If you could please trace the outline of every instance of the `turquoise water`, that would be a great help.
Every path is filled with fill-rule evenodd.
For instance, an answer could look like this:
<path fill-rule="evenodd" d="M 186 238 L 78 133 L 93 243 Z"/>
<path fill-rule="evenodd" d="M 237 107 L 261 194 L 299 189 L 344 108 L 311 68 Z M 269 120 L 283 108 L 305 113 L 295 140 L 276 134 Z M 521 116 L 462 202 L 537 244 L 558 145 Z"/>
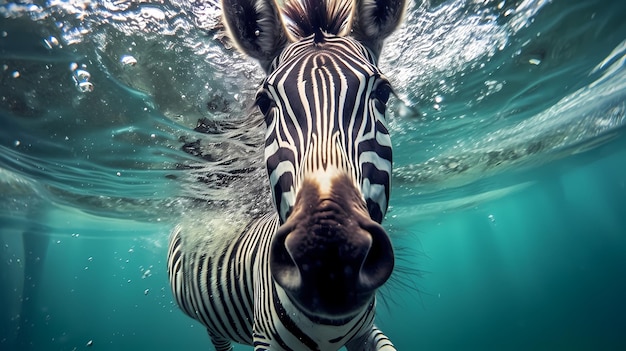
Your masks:
<path fill-rule="evenodd" d="M 626 346 L 626 138 L 624 134 L 626 103 L 626 4 L 608 1 L 448 1 L 411 4 L 405 25 L 388 42 L 380 64 L 398 90 L 389 115 L 396 159 L 391 204 L 385 223 L 398 251 L 399 267 L 387 287 L 383 288 L 377 323 L 401 350 L 623 350 Z M 216 180 L 236 168 L 254 169 L 257 142 L 262 129 L 202 136 L 192 130 L 200 118 L 240 125 L 261 77 L 258 69 L 224 44 L 216 27 L 219 12 L 213 2 L 174 1 L 157 3 L 46 1 L 12 3 L 0 1 L 0 350 L 126 350 L 207 349 L 210 343 L 200 325 L 183 315 L 171 300 L 165 268 L 168 233 L 182 217 L 211 218 L 203 204 L 208 201 L 228 203 L 229 194 L 195 181 L 198 175 Z M 198 139 L 216 160 L 231 160 L 228 167 L 215 160 L 192 171 L 200 161 L 181 150 L 184 143 Z M 263 181 L 262 173 L 255 169 L 239 181 L 251 186 Z"/>

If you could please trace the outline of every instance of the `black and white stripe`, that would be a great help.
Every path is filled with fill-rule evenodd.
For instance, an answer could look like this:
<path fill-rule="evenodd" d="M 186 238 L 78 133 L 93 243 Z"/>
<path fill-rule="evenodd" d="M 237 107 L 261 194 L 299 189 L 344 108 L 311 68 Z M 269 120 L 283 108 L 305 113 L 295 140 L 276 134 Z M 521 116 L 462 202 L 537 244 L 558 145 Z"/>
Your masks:
<path fill-rule="evenodd" d="M 185 233 L 180 226 L 175 229 L 171 238 L 168 253 L 168 273 L 176 302 L 184 312 L 204 325 L 217 351 L 232 350 L 231 341 L 255 346 L 255 350 L 335 350 L 345 345 L 351 350 L 364 350 L 362 344 L 379 345 L 374 350 L 395 350 L 388 338 L 374 327 L 374 302 L 355 317 L 340 323 L 317 320 L 314 316 L 296 315 L 290 311 L 297 309 L 272 281 L 267 256 L 272 236 L 279 226 L 277 214 L 272 213 L 252 221 L 235 240 L 218 243 L 208 240 L 199 246 L 194 243 L 185 243 Z M 371 333 L 360 335 L 369 328 L 373 328 Z"/>
<path fill-rule="evenodd" d="M 285 220 L 295 201 L 295 196 L 304 177 L 331 166 L 350 175 L 354 182 L 361 190 L 373 220 L 381 222 L 387 208 L 391 175 L 392 149 L 385 118 L 385 105 L 390 89 L 389 83 L 375 65 L 374 58 L 368 50 L 352 38 L 324 35 L 323 41 L 313 35 L 287 47 L 273 65 L 275 69 L 267 77 L 257 97 L 259 104 L 272 104 L 265 112 L 267 125 L 265 157 L 275 203 L 280 212 L 281 221 Z"/>
<path fill-rule="evenodd" d="M 367 261 L 370 278 L 365 277 L 359 297 L 363 302 L 334 315 L 331 308 L 322 313 L 294 297 L 300 291 L 291 287 L 290 262 L 276 261 L 291 254 L 288 249 L 277 245 L 279 235 L 285 240 L 294 226 L 293 219 L 287 222 L 292 212 L 303 218 L 302 193 L 325 196 L 333 181 L 339 182 L 348 196 L 340 206 L 348 207 L 346 223 L 366 223 L 356 230 L 366 232 L 364 241 L 372 246 L 379 245 L 378 257 L 388 252 L 387 273 L 393 268 L 393 255 L 381 225 L 389 202 L 392 162 L 392 148 L 385 115 L 386 104 L 391 90 L 390 83 L 376 66 L 383 40 L 398 24 L 405 4 L 404 0 L 287 0 L 282 17 L 274 0 L 222 0 L 225 25 L 238 48 L 259 61 L 268 74 L 257 94 L 256 104 L 265 117 L 266 127 L 264 156 L 275 209 L 259 217 L 229 216 L 229 225 L 221 226 L 219 220 L 201 229 L 196 225 L 179 225 L 172 234 L 168 254 L 168 272 L 173 294 L 177 303 L 184 312 L 205 326 L 217 351 L 232 350 L 231 341 L 255 346 L 255 350 L 336 350 L 344 346 L 350 351 L 391 351 L 396 350 L 387 337 L 374 326 L 375 308 L 375 291 L 389 276 L 374 264 Z M 316 254 L 326 259 L 327 251 L 321 251 L 318 243 Z M 286 265 L 287 270 L 275 273 L 280 264 Z M 366 247 L 363 256 L 377 249 Z M 278 247 L 284 255 L 275 254 Z"/>

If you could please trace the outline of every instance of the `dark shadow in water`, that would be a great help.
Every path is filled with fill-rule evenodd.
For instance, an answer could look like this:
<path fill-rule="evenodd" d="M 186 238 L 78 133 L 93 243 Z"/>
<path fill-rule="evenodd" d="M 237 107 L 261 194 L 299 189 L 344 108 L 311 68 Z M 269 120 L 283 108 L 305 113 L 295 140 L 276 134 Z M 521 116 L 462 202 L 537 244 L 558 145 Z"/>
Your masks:
<path fill-rule="evenodd" d="M 0 314 L 0 350 L 28 350 L 33 349 L 34 334 L 37 327 L 45 323 L 45 316 L 39 303 L 39 282 L 41 281 L 50 239 L 46 234 L 46 230 L 40 225 L 41 221 L 40 216 L 46 213 L 41 208 L 29 212 L 28 219 L 30 224 L 19 236 L 15 233 L 1 233 L 0 240 L 3 248 L 0 252 L 0 261 L 6 265 L 0 271 L 0 300 L 5 307 Z"/>

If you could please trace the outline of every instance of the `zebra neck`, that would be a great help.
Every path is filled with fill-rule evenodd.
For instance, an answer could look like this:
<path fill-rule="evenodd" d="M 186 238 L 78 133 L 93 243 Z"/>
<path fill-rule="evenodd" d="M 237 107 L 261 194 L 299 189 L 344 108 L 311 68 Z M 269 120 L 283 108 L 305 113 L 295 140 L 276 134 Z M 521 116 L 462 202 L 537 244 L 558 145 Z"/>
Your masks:
<path fill-rule="evenodd" d="M 361 335 L 372 328 L 375 314 L 375 298 L 374 296 L 368 306 L 352 316 L 346 316 L 342 318 L 314 315 L 305 312 L 291 301 L 287 294 L 281 287 L 274 283 L 273 293 L 275 310 L 281 323 L 279 330 L 279 334 L 290 335 L 297 336 L 293 342 L 302 343 L 311 349 L 325 350 L 332 349 L 345 344 L 349 341 Z M 313 342 L 317 347 L 312 347 Z"/>

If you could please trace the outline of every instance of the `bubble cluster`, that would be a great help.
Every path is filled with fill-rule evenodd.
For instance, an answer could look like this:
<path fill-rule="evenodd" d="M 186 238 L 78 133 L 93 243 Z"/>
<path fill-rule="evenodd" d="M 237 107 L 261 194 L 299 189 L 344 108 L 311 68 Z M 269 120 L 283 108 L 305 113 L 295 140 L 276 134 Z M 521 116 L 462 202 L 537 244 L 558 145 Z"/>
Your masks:
<path fill-rule="evenodd" d="M 86 70 L 87 66 L 83 64 L 79 66 L 78 64 L 74 62 L 70 64 L 70 69 L 72 72 L 72 77 L 78 90 L 83 93 L 88 93 L 94 91 L 94 85 L 90 82 L 91 74 Z"/>

